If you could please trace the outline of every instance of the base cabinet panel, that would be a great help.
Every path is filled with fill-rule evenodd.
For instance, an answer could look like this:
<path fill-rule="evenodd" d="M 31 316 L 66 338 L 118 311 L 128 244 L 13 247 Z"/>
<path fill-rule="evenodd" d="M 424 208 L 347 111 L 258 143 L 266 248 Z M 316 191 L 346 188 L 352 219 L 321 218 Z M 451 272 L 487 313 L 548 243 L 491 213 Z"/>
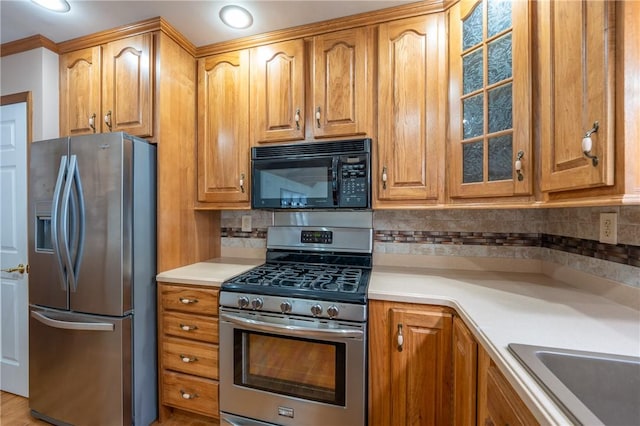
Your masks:
<path fill-rule="evenodd" d="M 369 425 L 443 425 L 451 423 L 451 339 L 452 315 L 446 308 L 432 306 L 376 301 L 370 301 L 369 306 L 370 343 L 369 352 Z"/>

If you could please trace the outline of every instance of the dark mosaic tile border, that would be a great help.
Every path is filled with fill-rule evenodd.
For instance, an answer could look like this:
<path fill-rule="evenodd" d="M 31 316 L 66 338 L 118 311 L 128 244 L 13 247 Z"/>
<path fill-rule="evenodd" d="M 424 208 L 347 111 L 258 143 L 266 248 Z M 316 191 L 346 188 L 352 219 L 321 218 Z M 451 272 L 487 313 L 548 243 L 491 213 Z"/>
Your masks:
<path fill-rule="evenodd" d="M 256 228 L 249 232 L 244 232 L 239 228 L 221 227 L 221 237 L 238 238 L 251 238 L 266 239 L 267 235 L 267 228 Z"/>
<path fill-rule="evenodd" d="M 389 243 L 444 244 L 457 245 L 475 245 L 521 247 L 542 247 L 604 260 L 622 264 L 640 267 L 640 246 L 621 244 L 616 245 L 603 243 L 592 240 L 537 233 L 502 233 L 480 232 L 428 231 L 406 231 L 374 230 L 374 242 Z M 267 228 L 262 228 L 255 229 L 251 232 L 242 232 L 240 228 L 221 228 L 221 237 L 240 238 L 266 238 Z"/>

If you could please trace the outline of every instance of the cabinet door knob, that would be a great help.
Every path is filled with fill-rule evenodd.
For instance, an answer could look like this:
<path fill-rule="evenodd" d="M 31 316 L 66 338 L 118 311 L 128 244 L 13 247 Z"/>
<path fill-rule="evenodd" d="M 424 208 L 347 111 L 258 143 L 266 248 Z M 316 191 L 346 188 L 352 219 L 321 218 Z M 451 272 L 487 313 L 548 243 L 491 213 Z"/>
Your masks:
<path fill-rule="evenodd" d="M 597 156 L 591 154 L 591 149 L 592 151 L 593 144 L 591 136 L 593 133 L 597 133 L 599 126 L 599 122 L 595 121 L 591 130 L 587 131 L 582 140 L 582 150 L 584 155 L 588 158 L 592 160 L 592 166 L 597 167 L 599 160 Z"/>
<path fill-rule="evenodd" d="M 299 130 L 300 130 L 300 122 L 301 118 L 300 113 L 300 108 L 297 108 L 295 114 L 294 118 L 296 125 L 296 129 Z"/>
<path fill-rule="evenodd" d="M 182 297 L 178 300 L 183 304 L 187 305 L 192 304 L 194 304 L 198 302 L 198 299 L 192 298 L 194 299 L 184 298 Z"/>
<path fill-rule="evenodd" d="M 317 128 L 320 128 L 321 126 L 321 120 L 320 122 L 321 116 L 321 108 L 319 105 L 316 109 L 315 117 L 317 125 Z"/>
<path fill-rule="evenodd" d="M 110 109 L 104 117 L 104 121 L 107 126 L 108 126 L 110 132 L 111 130 L 112 132 L 112 112 Z"/>
<path fill-rule="evenodd" d="M 524 156 L 524 153 L 521 149 L 517 154 L 517 158 L 515 162 L 515 168 L 517 175 L 517 177 L 518 181 L 522 181 L 524 178 L 524 176 L 522 172 L 522 161 L 521 161 Z"/>
<path fill-rule="evenodd" d="M 179 356 L 183 363 L 190 363 L 198 361 L 198 358 L 193 356 L 186 355 L 180 354 Z"/>
<path fill-rule="evenodd" d="M 404 341 L 403 332 L 403 326 L 400 322 L 398 325 L 397 338 L 397 350 L 402 353 Z"/>
<path fill-rule="evenodd" d="M 89 118 L 88 123 L 89 121 L 89 126 L 93 131 L 93 133 L 96 133 L 95 122 L 96 115 L 94 112 Z"/>
<path fill-rule="evenodd" d="M 180 390 L 180 391 L 182 398 L 187 400 L 194 399 L 198 397 L 198 395 L 197 393 L 193 393 L 187 392 L 183 390 Z"/>
<path fill-rule="evenodd" d="M 387 171 L 387 167 L 385 166 L 383 166 L 381 179 L 383 184 L 383 189 L 386 189 L 387 187 L 387 182 L 388 178 Z"/>
<path fill-rule="evenodd" d="M 241 193 L 245 193 L 245 188 L 244 186 L 245 174 L 243 173 L 240 175 L 239 184 L 241 191 Z"/>
<path fill-rule="evenodd" d="M 196 330 L 199 328 L 195 325 L 180 324 L 180 328 L 184 331 L 191 331 Z"/>

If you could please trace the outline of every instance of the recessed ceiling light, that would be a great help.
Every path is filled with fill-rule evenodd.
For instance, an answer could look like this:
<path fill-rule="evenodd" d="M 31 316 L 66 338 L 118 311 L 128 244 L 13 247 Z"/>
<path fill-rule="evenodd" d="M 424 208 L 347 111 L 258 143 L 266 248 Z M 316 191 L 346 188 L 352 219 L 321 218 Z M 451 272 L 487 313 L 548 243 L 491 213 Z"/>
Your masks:
<path fill-rule="evenodd" d="M 239 6 L 235 5 L 228 5 L 221 8 L 219 13 L 220 19 L 228 26 L 238 29 L 243 29 L 247 28 L 251 26 L 253 22 L 253 17 L 249 11 Z"/>
<path fill-rule="evenodd" d="M 63 13 L 67 12 L 71 9 L 69 3 L 65 0 L 32 0 L 32 2 L 40 6 L 52 11 Z"/>

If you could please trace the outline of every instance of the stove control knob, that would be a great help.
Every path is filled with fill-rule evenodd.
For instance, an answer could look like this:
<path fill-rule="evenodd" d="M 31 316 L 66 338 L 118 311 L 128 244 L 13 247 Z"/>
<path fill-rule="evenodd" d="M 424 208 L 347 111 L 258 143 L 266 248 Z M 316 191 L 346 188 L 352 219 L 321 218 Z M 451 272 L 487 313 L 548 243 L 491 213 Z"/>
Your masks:
<path fill-rule="evenodd" d="M 249 299 L 245 296 L 241 296 L 243 297 L 239 297 L 237 303 L 239 308 L 242 309 L 248 307 L 249 303 Z"/>
<path fill-rule="evenodd" d="M 320 304 L 316 304 L 312 306 L 311 306 L 310 310 L 314 317 L 316 317 L 322 314 L 323 310 L 322 306 Z"/>
<path fill-rule="evenodd" d="M 332 305 L 327 308 L 327 313 L 330 318 L 334 318 L 338 316 L 339 312 L 338 307 L 334 305 Z"/>
<path fill-rule="evenodd" d="M 254 310 L 258 310 L 262 308 L 263 306 L 263 300 L 260 298 L 255 298 L 251 300 L 251 305 Z"/>
<path fill-rule="evenodd" d="M 288 313 L 290 313 L 292 310 L 292 306 L 291 302 L 287 301 L 283 301 L 280 305 L 281 312 L 285 314 Z"/>

